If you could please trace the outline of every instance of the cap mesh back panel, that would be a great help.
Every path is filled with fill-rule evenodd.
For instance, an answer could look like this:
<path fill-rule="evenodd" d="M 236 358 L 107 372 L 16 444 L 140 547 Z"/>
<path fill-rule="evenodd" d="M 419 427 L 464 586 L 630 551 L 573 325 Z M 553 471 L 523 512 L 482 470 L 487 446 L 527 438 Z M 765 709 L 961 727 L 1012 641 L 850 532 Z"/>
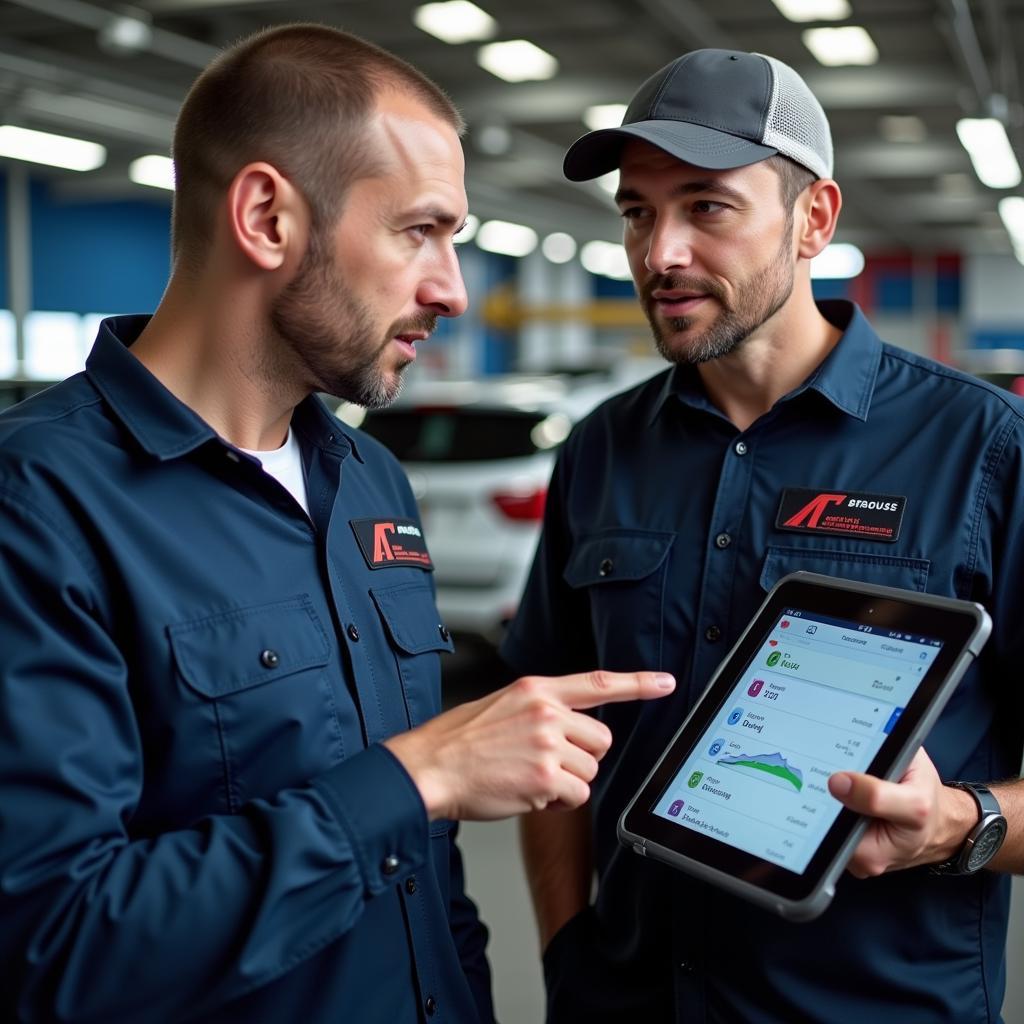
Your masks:
<path fill-rule="evenodd" d="M 772 57 L 762 54 L 773 69 L 773 90 L 765 128 L 763 142 L 804 166 L 820 177 L 831 177 L 833 166 L 832 142 L 827 119 L 819 103 L 799 76 L 788 66 Z"/>

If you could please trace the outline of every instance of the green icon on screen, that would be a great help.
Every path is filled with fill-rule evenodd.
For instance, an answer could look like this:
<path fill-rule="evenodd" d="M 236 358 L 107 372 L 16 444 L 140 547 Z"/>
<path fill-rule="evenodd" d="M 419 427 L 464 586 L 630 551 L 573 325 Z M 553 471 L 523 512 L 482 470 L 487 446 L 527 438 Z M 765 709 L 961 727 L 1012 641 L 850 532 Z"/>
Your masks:
<path fill-rule="evenodd" d="M 780 660 L 782 656 L 780 652 L 776 651 L 770 654 L 767 659 L 767 665 L 770 667 L 774 667 Z"/>
<path fill-rule="evenodd" d="M 699 771 L 694 771 L 691 775 L 687 783 L 688 787 L 692 789 L 697 787 L 703 778 L 703 772 Z"/>

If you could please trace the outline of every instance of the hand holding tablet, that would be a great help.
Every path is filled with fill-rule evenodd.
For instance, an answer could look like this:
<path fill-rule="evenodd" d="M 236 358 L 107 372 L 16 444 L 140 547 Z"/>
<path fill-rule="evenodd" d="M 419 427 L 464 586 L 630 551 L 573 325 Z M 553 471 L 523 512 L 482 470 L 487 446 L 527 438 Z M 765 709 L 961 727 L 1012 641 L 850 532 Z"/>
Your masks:
<path fill-rule="evenodd" d="M 836 771 L 867 772 L 883 779 L 899 778 L 990 631 L 988 615 L 976 604 L 797 572 L 778 582 L 620 819 L 619 839 L 641 852 L 720 885 L 792 919 L 807 919 L 823 912 L 867 822 L 846 809 L 828 791 L 828 779 Z"/>

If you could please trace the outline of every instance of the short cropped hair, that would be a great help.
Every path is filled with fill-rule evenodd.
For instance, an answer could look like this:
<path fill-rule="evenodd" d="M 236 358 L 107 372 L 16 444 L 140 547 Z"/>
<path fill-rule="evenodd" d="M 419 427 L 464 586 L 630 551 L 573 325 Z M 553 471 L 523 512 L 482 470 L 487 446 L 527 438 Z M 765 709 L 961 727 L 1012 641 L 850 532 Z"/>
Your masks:
<path fill-rule="evenodd" d="M 298 188 L 310 206 L 315 231 L 336 221 L 347 189 L 357 178 L 374 172 L 374 155 L 366 144 L 368 123 L 379 92 L 390 88 L 408 93 L 461 134 L 465 123 L 447 95 L 417 69 L 391 53 L 346 32 L 317 24 L 293 24 L 260 31 L 224 51 L 200 74 L 187 95 L 178 116 L 172 146 L 176 183 L 172 220 L 172 256 L 175 263 L 196 270 L 211 239 L 215 210 L 236 172 L 250 162 L 266 160 Z"/>
<path fill-rule="evenodd" d="M 808 186 L 818 179 L 816 174 L 793 160 L 780 154 L 765 159 L 766 164 L 773 168 L 779 177 L 782 202 L 785 209 L 791 215 L 797 198 Z"/>

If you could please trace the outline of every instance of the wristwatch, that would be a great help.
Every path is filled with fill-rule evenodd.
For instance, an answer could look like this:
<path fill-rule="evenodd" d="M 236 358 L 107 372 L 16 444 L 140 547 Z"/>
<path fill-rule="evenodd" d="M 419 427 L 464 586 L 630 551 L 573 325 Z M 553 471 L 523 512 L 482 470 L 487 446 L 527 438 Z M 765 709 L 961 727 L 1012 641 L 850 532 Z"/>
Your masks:
<path fill-rule="evenodd" d="M 955 781 L 945 785 L 965 790 L 972 795 L 979 808 L 979 820 L 968 834 L 961 848 L 949 859 L 931 867 L 932 872 L 939 874 L 971 875 L 987 865 L 1002 845 L 1007 831 L 1007 823 L 996 798 L 987 787 L 978 783 Z"/>

